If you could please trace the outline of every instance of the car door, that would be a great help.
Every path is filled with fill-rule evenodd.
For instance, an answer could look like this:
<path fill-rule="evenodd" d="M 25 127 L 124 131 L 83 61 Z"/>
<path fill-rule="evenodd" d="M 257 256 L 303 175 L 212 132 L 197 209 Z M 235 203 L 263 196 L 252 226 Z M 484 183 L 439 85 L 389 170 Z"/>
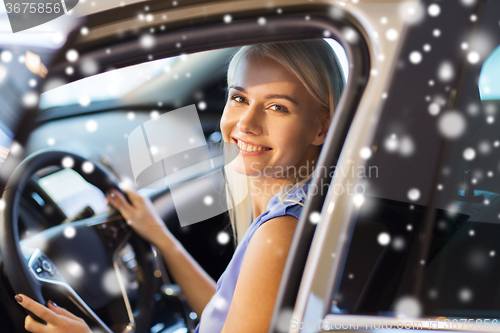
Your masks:
<path fill-rule="evenodd" d="M 404 13 L 422 14 L 420 20 L 406 22 L 398 35 L 398 51 L 390 57 L 384 54 L 384 61 L 390 60 L 392 69 L 382 93 L 367 97 L 372 103 L 358 109 L 337 168 L 337 172 L 323 209 L 324 216 L 316 230 L 294 310 L 287 315 L 292 318 L 293 332 L 309 332 L 358 329 L 362 331 L 387 328 L 465 330 L 498 329 L 497 286 L 495 279 L 498 268 L 497 256 L 498 185 L 496 178 L 498 167 L 496 116 L 498 106 L 495 73 L 497 69 L 498 39 L 497 2 L 464 2 L 448 7 L 446 3 L 423 2 L 414 4 L 413 10 Z M 403 6 L 397 4 L 393 11 L 372 19 L 387 23 L 394 17 L 400 17 Z M 347 193 L 349 183 L 360 191 Z M 390 33 L 382 37 L 392 39 Z"/>
<path fill-rule="evenodd" d="M 39 92 L 85 78 L 89 73 L 82 64 L 93 63 L 93 75 L 105 72 L 111 68 L 120 68 L 148 61 L 225 47 L 237 47 L 245 44 L 313 38 L 334 37 L 346 48 L 350 66 L 350 72 L 346 92 L 337 110 L 330 135 L 321 158 L 321 166 L 331 169 L 338 159 L 351 122 L 366 85 L 369 73 L 369 64 L 380 50 L 374 50 L 361 36 L 367 32 L 355 25 L 357 12 L 345 11 L 338 5 L 297 1 L 296 3 L 278 2 L 271 6 L 264 2 L 239 2 L 237 7 L 232 3 L 203 3 L 191 1 L 169 4 L 162 2 L 140 3 L 88 15 L 85 22 L 73 34 L 50 62 L 46 85 L 36 85 Z M 102 106 L 95 108 L 78 105 L 74 107 L 41 113 L 38 118 L 27 117 L 15 141 L 22 146 L 26 144 L 32 128 L 45 126 L 74 117 L 84 117 L 104 110 Z M 206 236 L 209 231 L 215 236 L 211 225 L 201 223 L 185 231 L 178 230 L 177 235 L 189 249 L 190 244 L 198 244 L 197 250 L 202 261 L 208 269 L 211 265 L 210 256 L 202 252 L 209 246 L 198 246 L 206 242 Z M 315 227 L 307 223 L 309 214 L 321 211 L 327 192 L 313 194 L 302 218 L 302 233 L 311 240 Z M 153 198 L 159 210 L 163 210 L 166 222 L 172 225 L 177 221 L 172 217 L 173 211 L 168 200 L 162 200 L 164 193 L 156 193 Z M 303 260 L 289 260 L 299 266 L 287 272 L 286 278 L 292 278 L 298 287 L 308 250 L 307 246 L 300 251 Z M 333 174 L 318 175 L 318 181 L 329 183 Z M 396 45 L 388 43 L 383 50 L 388 55 L 395 51 Z M 380 77 L 388 76 L 389 66 L 380 66 Z M 8 159 L 14 167 L 19 160 L 10 154 Z M 296 291 L 291 290 L 285 293 L 291 300 L 295 297 Z M 378 8 L 369 4 L 359 5 L 366 10 Z M 212 271 L 214 276 L 221 273 L 222 261 L 218 268 Z M 176 105 L 165 105 L 164 110 L 171 110 Z M 400 28 L 400 22 L 393 27 Z"/>

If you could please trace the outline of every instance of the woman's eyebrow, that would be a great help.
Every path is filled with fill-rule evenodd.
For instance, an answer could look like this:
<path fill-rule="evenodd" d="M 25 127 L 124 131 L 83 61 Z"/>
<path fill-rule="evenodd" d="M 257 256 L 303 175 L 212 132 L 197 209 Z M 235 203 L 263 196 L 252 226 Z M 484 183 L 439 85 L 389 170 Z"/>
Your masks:
<path fill-rule="evenodd" d="M 242 92 L 246 92 L 244 88 L 240 86 L 234 85 L 232 85 L 228 88 L 230 89 L 234 89 Z"/>
<path fill-rule="evenodd" d="M 271 98 L 283 99 L 287 100 L 295 104 L 295 105 L 299 105 L 298 102 L 297 102 L 292 98 L 290 96 L 278 94 L 271 94 L 264 97 L 267 99 L 273 99 Z"/>
<path fill-rule="evenodd" d="M 271 98 L 283 99 L 287 100 L 295 104 L 295 105 L 299 105 L 299 103 L 294 100 L 294 99 L 287 95 L 277 94 L 272 94 L 264 96 L 267 99 L 273 99 Z M 246 92 L 246 91 L 243 87 L 235 85 L 232 85 L 228 88 L 230 89 L 234 89 L 242 92 Z"/>

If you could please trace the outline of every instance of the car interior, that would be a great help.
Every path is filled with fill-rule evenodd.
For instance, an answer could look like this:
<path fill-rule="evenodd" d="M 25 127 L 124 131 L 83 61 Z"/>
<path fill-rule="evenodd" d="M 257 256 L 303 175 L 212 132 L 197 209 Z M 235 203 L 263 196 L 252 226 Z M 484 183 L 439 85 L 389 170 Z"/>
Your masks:
<path fill-rule="evenodd" d="M 254 13 L 236 14 L 230 19 L 242 21 L 229 29 L 219 17 L 144 28 L 123 28 L 123 21 L 144 9 L 144 4 L 132 4 L 109 24 L 110 10 L 90 15 L 85 23 L 100 34 L 86 36 L 78 29 L 72 32 L 62 50 L 22 45 L 12 51 L 16 57 L 32 52 L 51 69 L 47 78 L 30 81 L 23 64 L 12 62 L 13 70 L 20 73 L 0 87 L 0 107 L 0 147 L 1 160 L 0 181 L 7 184 L 3 199 L 2 272 L 0 276 L 0 320 L 7 331 L 23 332 L 24 311 L 13 302 L 14 291 L 27 289 L 36 300 L 52 300 L 85 319 L 96 332 L 192 332 L 200 318 L 192 312 L 155 249 L 134 234 L 120 215 L 106 204 L 105 190 L 136 183 L 131 164 L 129 134 L 146 122 L 183 106 L 195 105 L 207 144 L 221 142 L 219 121 L 226 99 L 226 68 L 231 55 L 245 44 L 325 37 L 340 58 L 349 81 L 342 101 L 345 111 L 337 116 L 340 130 L 324 148 L 323 164 L 335 165 L 369 75 L 368 46 L 361 40 L 355 45 L 347 43 L 340 32 L 351 17 L 334 17 L 335 29 L 325 34 L 326 21 L 319 13 L 325 8 L 309 10 L 314 17 L 309 23 L 308 6 L 291 8 L 288 18 L 271 17 L 266 25 L 253 23 Z M 461 43 L 470 27 L 440 26 L 440 35 L 452 36 L 432 43 L 431 66 L 413 66 L 408 60 L 409 53 L 426 45 L 437 27 L 433 24 L 422 24 L 410 29 L 392 78 L 365 170 L 361 183 L 365 186 L 364 201 L 353 215 L 340 270 L 332 292 L 330 313 L 334 315 L 368 315 L 398 317 L 499 318 L 499 288 L 492 289 L 499 273 L 497 236 L 500 217 L 500 166 L 495 149 L 500 149 L 498 112 L 500 97 L 497 81 L 500 74 L 500 41 L 492 31 L 499 28 L 494 5 L 490 2 L 475 33 L 489 37 L 480 62 L 468 59 L 467 51 L 474 44 Z M 245 227 L 235 237 L 226 212 L 190 226 L 181 226 L 169 188 L 140 184 L 139 193 L 150 198 L 171 232 L 216 281 L 230 260 Z M 306 223 L 297 230 L 301 237 L 287 271 L 295 272 L 282 281 L 287 293 L 277 300 L 282 308 L 294 304 L 315 226 Z M 180 169 L 175 185 L 185 188 L 187 206 L 191 205 L 190 195 L 204 186 L 198 172 Z M 41 93 L 40 100 L 15 98 L 28 82 Z M 307 211 L 321 211 L 327 194 L 308 197 Z M 445 21 L 464 14 L 458 10 L 441 14 Z M 151 8 L 160 11 L 164 4 L 155 3 Z"/>
<path fill-rule="evenodd" d="M 226 72 L 229 59 L 239 47 L 219 48 L 162 58 L 132 59 L 125 65 L 121 62 L 126 52 L 116 47 L 99 49 L 90 47 L 90 55 L 82 56 L 77 64 L 68 63 L 65 68 L 55 66 L 53 73 L 43 83 L 36 123 L 23 148 L 24 159 L 9 179 L 4 197 L 8 216 L 19 239 L 20 248 L 28 264 L 28 268 L 42 286 L 35 289 L 35 294 L 43 299 L 50 299 L 87 320 L 94 330 L 121 332 L 134 325 L 137 332 L 183 332 L 191 331 L 199 319 L 189 308 L 182 294 L 170 277 L 158 253 L 134 234 L 113 208 L 107 205 L 104 193 L 110 187 L 138 184 L 132 171 L 129 133 L 149 120 L 186 105 L 195 105 L 207 144 L 221 142 L 219 122 L 226 99 Z M 181 227 L 169 187 L 160 188 L 144 182 L 138 189 L 141 195 L 149 197 L 169 229 L 215 281 L 220 277 L 231 257 L 237 244 L 227 214 L 223 213 L 199 223 Z M 183 187 L 187 196 L 203 187 L 199 171 L 186 169 L 178 171 L 177 184 Z M 335 39 L 325 37 L 340 58 L 347 78 L 349 69 L 344 49 Z M 2 296 L 6 319 L 23 317 L 19 309 L 6 306 L 6 297 Z M 4 120 L 3 134 L 7 143 L 12 138 L 11 126 Z M 144 34 L 138 38 L 141 47 L 148 49 L 147 43 L 152 34 Z M 49 64 L 52 59 L 41 50 L 29 48 Z M 9 283 L 4 283 L 3 296 L 11 293 Z M 114 57 L 101 58 L 103 54 L 115 53 Z M 244 235 L 244 225 L 238 236 Z M 12 326 L 20 324 L 14 320 Z"/>

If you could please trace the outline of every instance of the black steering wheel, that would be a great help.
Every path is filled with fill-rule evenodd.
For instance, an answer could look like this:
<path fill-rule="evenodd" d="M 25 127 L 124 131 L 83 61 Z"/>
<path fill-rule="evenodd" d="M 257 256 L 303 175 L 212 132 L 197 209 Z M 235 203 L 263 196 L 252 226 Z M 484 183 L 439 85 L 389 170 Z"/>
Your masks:
<path fill-rule="evenodd" d="M 43 304 L 47 304 L 41 292 L 47 288 L 58 289 L 72 302 L 71 306 L 76 306 L 91 328 L 106 332 L 148 332 L 153 310 L 156 281 L 154 277 L 155 263 L 151 246 L 132 231 L 119 213 L 114 210 L 110 213 L 52 227 L 20 242 L 19 233 L 19 219 L 21 195 L 29 180 L 36 171 L 51 166 L 61 166 L 63 158 L 72 159 L 72 168 L 86 180 L 104 192 L 111 188 L 121 191 L 116 178 L 102 166 L 95 162 L 92 172 L 85 172 L 81 166 L 88 160 L 82 156 L 68 151 L 58 150 L 45 150 L 30 155 L 15 169 L 8 182 L 2 197 L 6 206 L 1 213 L 0 230 L 0 247 L 6 274 L 14 292 L 24 294 Z M 126 246 L 132 248 L 137 264 L 137 278 L 135 282 L 138 292 L 132 308 L 128 295 L 118 253 Z M 75 277 L 75 269 L 79 276 Z"/>

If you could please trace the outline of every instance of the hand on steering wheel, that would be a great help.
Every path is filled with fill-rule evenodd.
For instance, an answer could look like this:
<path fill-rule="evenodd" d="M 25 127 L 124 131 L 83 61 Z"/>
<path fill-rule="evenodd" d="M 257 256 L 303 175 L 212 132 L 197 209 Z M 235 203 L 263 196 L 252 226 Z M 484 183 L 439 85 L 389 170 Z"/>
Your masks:
<path fill-rule="evenodd" d="M 150 243 L 156 246 L 161 243 L 163 237 L 170 235 L 170 233 L 163 221 L 156 211 L 151 201 L 147 198 L 142 197 L 140 194 L 133 190 L 122 188 L 130 200 L 130 204 L 121 192 L 111 188 L 106 194 L 109 203 L 119 211 L 127 222 L 134 230 L 137 234 Z"/>
<path fill-rule="evenodd" d="M 143 238 L 150 243 L 155 244 L 161 240 L 161 236 L 169 232 L 162 220 L 158 215 L 150 200 L 143 197 L 135 191 L 128 189 L 123 189 L 130 201 L 131 205 L 127 200 L 123 194 L 114 189 L 110 189 L 106 195 L 110 204 L 118 209 L 129 225 Z M 46 322 L 48 324 L 45 325 L 36 320 L 32 316 L 27 315 L 25 321 L 25 329 L 30 332 L 47 332 L 56 333 L 60 332 L 85 333 L 91 333 L 91 330 L 83 319 L 60 307 L 51 301 L 47 302 L 47 307 L 37 302 L 25 295 L 20 294 L 15 297 L 17 302 L 26 309 Z"/>
<path fill-rule="evenodd" d="M 95 327 L 104 332 L 112 333 L 110 326 L 121 332 L 133 330 L 138 333 L 148 332 L 154 311 L 154 301 L 158 280 L 154 275 L 155 265 L 151 245 L 130 230 L 125 222 L 124 218 L 115 212 L 110 212 L 90 218 L 72 222 L 71 226 L 76 231 L 70 241 L 63 231 L 69 226 L 65 224 L 58 224 L 20 241 L 19 228 L 22 195 L 32 176 L 38 171 L 48 167 L 61 167 L 61 161 L 65 158 L 71 158 L 74 162 L 72 169 L 88 182 L 104 192 L 115 187 L 115 195 L 119 192 L 118 181 L 108 170 L 97 161 L 92 161 L 95 167 L 91 173 L 85 172 L 82 165 L 90 159 L 75 153 L 63 150 L 48 149 L 39 151 L 29 156 L 18 165 L 10 177 L 3 195 L 6 207 L 1 211 L 0 228 L 0 250 L 3 260 L 3 267 L 14 293 L 21 295 L 23 301 L 19 303 L 35 315 L 26 319 L 26 328 L 33 332 L 91 332 L 82 320 L 66 311 L 46 304 L 42 291 L 44 287 L 56 289 L 61 298 L 61 302 L 72 302 L 82 313 L 78 313 L 92 329 Z M 120 284 L 118 279 L 123 279 L 120 265 L 120 251 L 126 246 L 131 246 L 142 278 L 131 277 L 138 284 L 134 291 L 129 291 L 125 284 Z M 84 269 L 96 263 L 98 269 L 75 278 L 64 264 L 72 260 Z M 126 218 L 133 222 L 134 227 L 139 219 L 152 220 L 145 215 L 131 209 L 127 210 L 122 209 Z M 109 271 L 114 285 L 119 287 L 112 290 L 105 283 Z M 134 207 L 138 205 L 140 196 L 132 191 L 130 195 L 134 200 Z M 34 321 L 37 316 L 49 323 L 45 325 Z M 130 305 L 129 292 L 134 298 L 134 308 Z M 121 197 L 125 202 L 125 195 L 121 193 Z M 66 329 L 66 325 L 72 325 L 70 329 Z M 107 318 L 105 323 L 100 317 Z M 144 234 L 159 233 L 155 231 Z M 150 213 L 153 219 L 157 216 Z M 142 212 L 149 211 L 144 208 Z"/>
<path fill-rule="evenodd" d="M 51 301 L 48 302 L 48 307 L 46 307 L 41 304 L 22 294 L 19 294 L 14 297 L 20 305 L 46 322 L 47 324 L 45 325 L 35 320 L 29 315 L 26 316 L 25 323 L 25 329 L 30 332 L 36 332 L 65 333 L 69 332 L 76 333 L 92 333 L 92 332 L 83 319 L 74 315 L 65 309 L 61 308 Z"/>

